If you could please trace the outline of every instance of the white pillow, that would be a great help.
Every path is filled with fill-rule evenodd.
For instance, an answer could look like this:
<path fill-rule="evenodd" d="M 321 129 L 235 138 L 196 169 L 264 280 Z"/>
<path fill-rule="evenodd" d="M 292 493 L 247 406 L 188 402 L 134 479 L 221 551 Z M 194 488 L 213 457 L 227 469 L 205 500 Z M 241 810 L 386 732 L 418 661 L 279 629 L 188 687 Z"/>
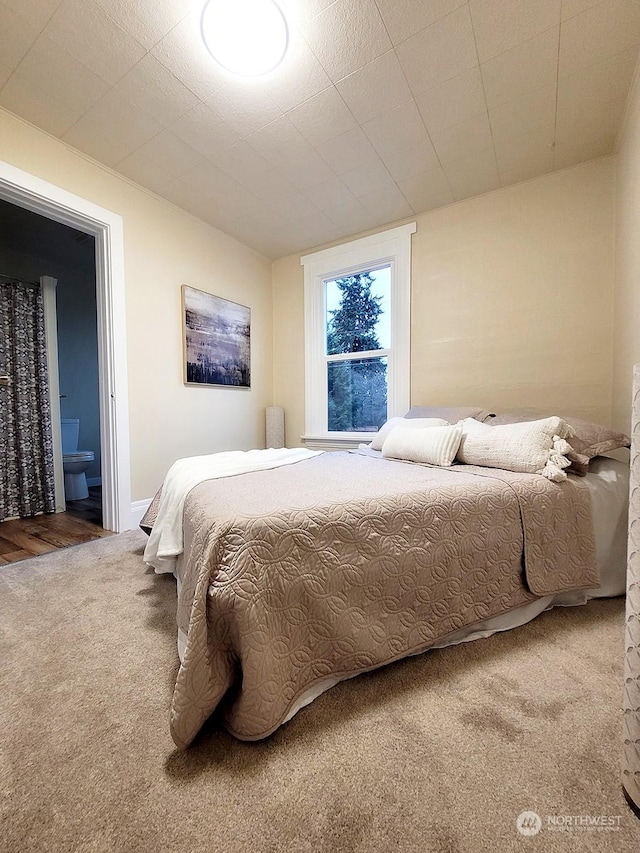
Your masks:
<path fill-rule="evenodd" d="M 414 462 L 430 464 L 440 466 L 450 466 L 455 458 L 462 435 L 462 425 L 433 426 L 416 429 L 415 427 L 403 424 L 393 428 L 385 440 L 382 449 L 382 457 L 401 459 Z"/>
<path fill-rule="evenodd" d="M 448 421 L 438 418 L 422 418 L 406 419 L 403 417 L 393 417 L 386 422 L 376 434 L 369 446 L 374 450 L 381 450 L 386 438 L 394 427 L 401 425 L 405 425 L 413 429 L 417 428 L 436 427 L 448 425 Z"/>
<path fill-rule="evenodd" d="M 463 433 L 457 455 L 459 461 L 468 464 L 499 468 L 522 473 L 537 473 L 557 482 L 566 480 L 567 476 L 564 470 L 572 463 L 565 455 L 572 449 L 565 439 L 572 435 L 572 428 L 559 417 L 550 417 L 541 420 L 495 426 L 484 424 L 472 418 L 468 418 L 461 422 Z"/>

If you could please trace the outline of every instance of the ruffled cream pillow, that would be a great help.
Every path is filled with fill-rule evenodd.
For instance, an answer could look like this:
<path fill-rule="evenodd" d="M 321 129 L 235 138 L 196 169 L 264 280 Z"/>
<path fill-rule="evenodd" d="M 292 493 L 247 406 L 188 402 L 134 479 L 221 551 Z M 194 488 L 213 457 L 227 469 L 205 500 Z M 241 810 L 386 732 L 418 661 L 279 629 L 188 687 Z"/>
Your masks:
<path fill-rule="evenodd" d="M 402 425 L 412 429 L 445 426 L 449 425 L 449 422 L 440 418 L 422 418 L 406 419 L 402 417 L 394 417 L 385 422 L 376 434 L 369 446 L 373 450 L 382 450 L 383 445 L 386 438 L 395 427 Z"/>
<path fill-rule="evenodd" d="M 430 426 L 417 429 L 412 426 L 403 424 L 394 427 L 387 436 L 382 447 L 382 457 L 440 466 L 450 466 L 455 458 L 462 435 L 462 425 Z"/>
<path fill-rule="evenodd" d="M 566 454 L 572 450 L 566 439 L 573 434 L 571 427 L 559 417 L 550 417 L 540 420 L 497 426 L 489 426 L 469 417 L 462 422 L 462 437 L 457 455 L 459 461 L 468 464 L 505 469 L 516 472 L 540 474 L 559 483 L 567 478 L 565 470 L 571 463 Z"/>

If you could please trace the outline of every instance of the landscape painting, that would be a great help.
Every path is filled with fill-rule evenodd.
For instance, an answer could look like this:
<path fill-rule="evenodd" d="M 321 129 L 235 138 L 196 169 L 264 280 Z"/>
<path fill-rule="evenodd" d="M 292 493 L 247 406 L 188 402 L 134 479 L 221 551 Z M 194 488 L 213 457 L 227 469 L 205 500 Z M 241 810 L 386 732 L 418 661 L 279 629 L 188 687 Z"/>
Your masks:
<path fill-rule="evenodd" d="M 193 288 L 183 284 L 182 293 L 184 327 L 185 383 L 190 384 L 250 388 L 250 308 Z"/>

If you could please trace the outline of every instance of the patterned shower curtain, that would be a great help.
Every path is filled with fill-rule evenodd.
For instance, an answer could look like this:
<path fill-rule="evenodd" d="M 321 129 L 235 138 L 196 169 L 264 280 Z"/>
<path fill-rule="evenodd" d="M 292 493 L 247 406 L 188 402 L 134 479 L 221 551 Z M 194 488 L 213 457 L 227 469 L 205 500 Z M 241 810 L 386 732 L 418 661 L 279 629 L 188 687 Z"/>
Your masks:
<path fill-rule="evenodd" d="M 0 376 L 9 376 L 9 385 L 0 384 L 0 520 L 12 517 L 29 517 L 41 512 L 55 512 L 53 450 L 44 321 L 44 306 L 41 288 L 13 282 L 0 284 Z"/>

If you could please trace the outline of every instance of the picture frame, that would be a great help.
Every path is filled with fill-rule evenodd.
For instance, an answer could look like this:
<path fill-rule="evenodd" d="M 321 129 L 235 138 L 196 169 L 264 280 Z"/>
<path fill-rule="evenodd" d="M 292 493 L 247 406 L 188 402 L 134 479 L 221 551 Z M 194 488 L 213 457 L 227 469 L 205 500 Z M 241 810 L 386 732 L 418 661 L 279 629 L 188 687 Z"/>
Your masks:
<path fill-rule="evenodd" d="M 186 285 L 182 285 L 183 372 L 185 385 L 245 388 L 251 388 L 251 308 Z"/>

